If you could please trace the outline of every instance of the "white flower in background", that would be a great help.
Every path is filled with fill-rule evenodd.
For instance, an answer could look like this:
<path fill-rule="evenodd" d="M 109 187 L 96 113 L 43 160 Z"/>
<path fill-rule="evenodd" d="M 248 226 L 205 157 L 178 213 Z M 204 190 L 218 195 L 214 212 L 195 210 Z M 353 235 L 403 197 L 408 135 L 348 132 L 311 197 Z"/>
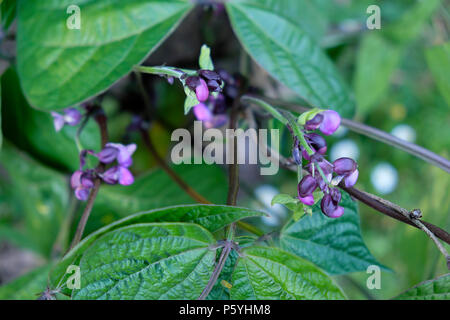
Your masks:
<path fill-rule="evenodd" d="M 261 218 L 264 224 L 269 226 L 274 227 L 279 225 L 286 214 L 286 209 L 282 205 L 278 204 L 271 206 L 271 202 L 274 197 L 280 193 L 276 188 L 270 185 L 261 185 L 255 189 L 254 193 L 257 199 L 265 206 L 265 210 L 269 216 Z"/>
<path fill-rule="evenodd" d="M 382 162 L 375 166 L 371 173 L 370 179 L 372 184 L 377 191 L 381 194 L 386 194 L 390 193 L 395 190 L 398 182 L 398 172 L 390 163 L 386 162 Z"/>
<path fill-rule="evenodd" d="M 340 158 L 347 157 L 355 160 L 356 161 L 359 157 L 360 151 L 359 153 L 359 148 L 355 142 L 353 140 L 349 139 L 344 139 L 334 144 L 331 149 L 330 154 L 330 159 L 333 161 Z"/>
<path fill-rule="evenodd" d="M 391 134 L 395 136 L 400 139 L 413 143 L 415 142 L 416 138 L 416 131 L 410 126 L 406 124 L 400 124 L 396 126 L 395 126 L 391 132 Z"/>

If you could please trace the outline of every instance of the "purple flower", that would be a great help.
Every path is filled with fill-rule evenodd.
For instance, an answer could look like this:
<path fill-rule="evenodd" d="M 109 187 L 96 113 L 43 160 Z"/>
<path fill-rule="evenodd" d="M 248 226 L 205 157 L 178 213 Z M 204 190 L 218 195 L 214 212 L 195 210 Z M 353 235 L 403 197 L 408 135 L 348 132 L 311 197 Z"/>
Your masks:
<path fill-rule="evenodd" d="M 344 157 L 345 158 L 340 158 L 336 160 L 333 162 L 334 170 L 343 180 L 344 178 L 344 183 L 346 187 L 351 187 L 355 185 L 357 181 L 359 173 L 357 169 L 357 164 L 353 159 Z"/>
<path fill-rule="evenodd" d="M 129 170 L 128 168 L 120 166 L 113 166 L 100 175 L 103 180 L 104 181 L 109 184 L 116 184 L 118 183 L 122 185 L 130 185 L 134 182 L 134 178 L 132 174 Z"/>
<path fill-rule="evenodd" d="M 298 197 L 303 198 L 312 194 L 317 187 L 318 185 L 316 179 L 314 179 L 311 175 L 307 175 L 302 178 L 298 185 Z"/>
<path fill-rule="evenodd" d="M 202 121 L 206 128 L 220 127 L 224 125 L 228 120 L 228 119 L 227 115 L 223 114 L 216 114 L 218 115 L 213 114 L 209 107 L 203 103 L 201 103 L 193 107 L 193 112 L 197 120 Z"/>
<path fill-rule="evenodd" d="M 321 113 L 323 116 L 323 120 L 321 123 L 319 128 L 322 133 L 326 135 L 330 135 L 334 133 L 339 127 L 340 126 L 341 118 L 339 114 L 336 111 L 332 110 L 326 110 Z"/>
<path fill-rule="evenodd" d="M 319 113 L 314 116 L 313 119 L 307 121 L 304 126 L 306 130 L 311 131 L 318 129 L 323 120 L 323 115 Z"/>
<path fill-rule="evenodd" d="M 327 150 L 327 146 L 326 142 L 324 138 L 318 134 L 314 133 L 308 133 L 310 134 L 305 134 L 305 138 L 306 140 L 314 151 L 320 154 L 325 154 Z"/>
<path fill-rule="evenodd" d="M 337 218 L 343 215 L 344 211 L 344 208 L 338 205 L 338 202 L 335 202 L 330 194 L 325 194 L 321 201 L 321 209 L 323 213 L 327 216 L 331 218 Z"/>
<path fill-rule="evenodd" d="M 90 189 L 94 187 L 93 177 L 92 173 L 88 171 L 87 172 L 79 170 L 77 170 L 72 174 L 71 179 L 71 185 L 72 187 L 75 191 L 75 195 L 78 199 L 83 201 L 87 200 L 89 195 Z"/>
<path fill-rule="evenodd" d="M 196 96 L 199 102 L 204 102 L 208 99 L 209 95 L 208 85 L 207 84 L 204 79 L 201 78 L 197 76 L 189 76 L 191 77 L 187 77 L 185 83 L 188 88 L 196 93 Z"/>
<path fill-rule="evenodd" d="M 51 112 L 51 114 L 53 118 L 54 126 L 56 131 L 60 131 L 66 123 L 67 125 L 73 126 L 77 125 L 80 121 L 82 117 L 80 111 L 74 108 L 69 108 L 64 110 L 62 114 L 55 112 Z"/>
<path fill-rule="evenodd" d="M 299 197 L 299 199 L 303 204 L 308 205 L 310 206 L 314 204 L 314 198 L 312 194 L 310 195 L 309 195 L 305 197 Z"/>
<path fill-rule="evenodd" d="M 132 162 L 132 155 L 136 149 L 136 144 L 132 144 L 126 145 L 115 143 L 107 143 L 102 151 L 96 154 L 100 162 L 105 163 L 110 163 L 117 159 L 118 164 L 123 167 L 127 167 L 131 166 Z"/>

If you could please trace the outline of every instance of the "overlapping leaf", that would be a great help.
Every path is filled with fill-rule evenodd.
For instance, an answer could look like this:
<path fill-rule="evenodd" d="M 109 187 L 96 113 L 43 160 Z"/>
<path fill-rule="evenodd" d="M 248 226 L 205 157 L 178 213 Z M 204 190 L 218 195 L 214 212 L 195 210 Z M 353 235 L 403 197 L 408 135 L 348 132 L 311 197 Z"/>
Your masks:
<path fill-rule="evenodd" d="M 402 300 L 450 300 L 450 273 L 442 276 L 435 279 L 423 282 L 401 294 L 395 299 Z"/>
<path fill-rule="evenodd" d="M 81 289 L 72 291 L 72 299 L 196 299 L 206 285 L 214 268 L 215 256 L 215 250 L 211 250 L 209 246 L 214 243 L 214 238 L 207 230 L 193 224 L 175 223 L 141 224 L 120 228 L 107 234 L 96 241 L 85 253 L 80 261 L 81 279 Z"/>
<path fill-rule="evenodd" d="M 321 212 L 320 207 L 317 203 L 313 208 L 313 215 L 307 215 L 283 229 L 280 236 L 280 243 L 282 248 L 314 263 L 325 271 L 330 274 L 342 274 L 359 271 L 365 271 L 369 265 L 380 265 L 370 253 L 363 240 L 361 234 L 359 217 L 356 203 L 352 201 L 347 193 L 344 193 L 340 204 L 345 208 L 344 215 L 336 219 L 325 217 Z"/>
<path fill-rule="evenodd" d="M 233 275 L 231 294 L 231 299 L 264 300 L 313 300 L 344 299 L 343 294 L 330 278 L 312 264 L 280 249 L 267 247 L 251 247 L 242 251 L 243 257 L 239 259 Z"/>
<path fill-rule="evenodd" d="M 288 1 L 287 5 L 280 5 L 278 1 L 268 1 L 239 0 L 227 3 L 227 10 L 231 20 L 233 28 L 243 46 L 256 61 L 273 76 L 291 89 L 314 106 L 335 109 L 343 116 L 350 117 L 354 111 L 354 101 L 346 85 L 330 60 L 321 50 L 314 39 L 309 35 L 304 26 L 301 18 L 292 19 L 293 11 L 297 7 L 293 1 Z M 304 12 L 298 10 L 294 13 L 301 16 Z"/>
<path fill-rule="evenodd" d="M 111 0 L 57 0 L 39 1 L 19 0 L 18 5 L 17 56 L 19 74 L 24 92 L 31 105 L 43 109 L 50 110 L 63 108 L 78 103 L 103 91 L 131 70 L 133 66 L 141 62 L 175 27 L 192 6 L 188 1 L 178 0 L 131 0 L 127 1 Z M 65 21 L 71 16 L 66 13 L 70 5 L 80 7 L 80 29 L 69 29 Z"/>

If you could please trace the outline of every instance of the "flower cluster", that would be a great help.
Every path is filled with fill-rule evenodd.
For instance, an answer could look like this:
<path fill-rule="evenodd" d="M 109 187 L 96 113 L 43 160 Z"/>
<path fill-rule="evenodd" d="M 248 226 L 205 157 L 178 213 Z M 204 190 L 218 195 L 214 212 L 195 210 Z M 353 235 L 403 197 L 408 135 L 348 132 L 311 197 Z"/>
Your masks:
<path fill-rule="evenodd" d="M 293 158 L 298 165 L 302 165 L 302 157 L 308 161 L 306 167 L 309 173 L 301 179 L 298 185 L 298 197 L 301 202 L 306 205 L 313 205 L 315 201 L 313 193 L 316 189 L 320 189 L 324 194 L 320 204 L 322 212 L 327 216 L 333 218 L 341 217 L 344 212 L 344 208 L 339 205 L 341 198 L 341 194 L 339 190 L 336 186 L 342 181 L 346 187 L 351 187 L 356 183 L 358 176 L 358 171 L 356 162 L 352 159 L 348 158 L 340 158 L 331 163 L 324 158 L 327 148 L 325 139 L 317 133 L 311 131 L 319 129 L 323 134 L 328 135 L 333 134 L 339 127 L 341 119 L 338 113 L 332 110 L 326 110 L 317 114 L 311 119 L 305 122 L 303 134 L 307 145 L 301 145 L 297 139 L 294 141 Z"/>
<path fill-rule="evenodd" d="M 99 178 L 106 183 L 111 184 L 131 185 L 134 181 L 134 177 L 128 168 L 132 165 L 132 155 L 136 149 L 136 145 L 134 144 L 124 145 L 116 143 L 107 143 L 101 152 L 95 153 L 90 150 L 83 150 L 80 155 L 80 169 L 74 172 L 71 178 L 71 185 L 74 190 L 75 195 L 78 199 L 83 201 L 87 200 L 91 189 L 94 187 L 94 179 Z M 95 169 L 83 169 L 86 161 L 85 160 L 88 153 L 98 158 L 99 161 L 103 164 L 110 164 L 116 161 L 117 163 L 103 172 L 98 167 Z"/>
<path fill-rule="evenodd" d="M 191 90 L 195 92 L 197 99 L 200 103 L 207 101 L 211 92 L 220 92 L 222 89 L 222 80 L 219 74 L 213 71 L 209 70 L 199 70 L 198 76 L 190 76 L 185 79 L 185 85 Z"/>
<path fill-rule="evenodd" d="M 78 109 L 74 108 L 68 108 L 64 110 L 63 109 L 63 114 L 62 114 L 55 112 L 51 112 L 55 129 L 57 132 L 61 130 L 64 126 L 66 124 L 70 125 L 71 126 L 77 126 L 82 118 L 82 115 Z"/>

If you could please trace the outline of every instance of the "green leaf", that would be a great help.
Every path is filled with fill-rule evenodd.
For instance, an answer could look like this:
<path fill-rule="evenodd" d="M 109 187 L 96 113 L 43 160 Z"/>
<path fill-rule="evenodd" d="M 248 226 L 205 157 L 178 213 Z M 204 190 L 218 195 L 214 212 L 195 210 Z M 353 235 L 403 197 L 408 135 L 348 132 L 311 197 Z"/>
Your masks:
<path fill-rule="evenodd" d="M 61 131 L 56 132 L 54 128 L 52 116 L 47 112 L 39 111 L 30 107 L 22 93 L 17 75 L 14 69 L 10 68 L 2 77 L 1 84 L 4 93 L 2 97 L 3 106 L 2 111 L 4 120 L 8 119 L 3 124 L 3 130 L 5 137 L 22 149 L 24 149 L 37 158 L 48 164 L 71 171 L 76 171 L 79 167 L 79 153 L 75 142 L 76 132 L 78 127 L 74 127 L 66 125 Z M 99 151 L 100 147 L 100 135 L 98 127 L 94 120 L 90 119 L 80 135 L 80 141 L 84 149 L 91 149 Z"/>
<path fill-rule="evenodd" d="M 16 15 L 16 0 L 3 0 L 3 2 L 0 1 L 1 3 L 1 8 L 0 6 L 1 12 L 1 20 L 2 28 L 6 31 L 8 30 L 11 24 L 14 20 Z"/>
<path fill-rule="evenodd" d="M 211 58 L 211 52 L 210 48 L 206 45 L 204 45 L 201 47 L 201 51 L 199 59 L 199 63 L 200 69 L 209 70 L 214 70 L 214 65 Z"/>
<path fill-rule="evenodd" d="M 432 280 L 425 281 L 417 285 L 396 297 L 395 299 L 400 300 L 450 300 L 450 274 L 446 274 L 442 276 Z"/>
<path fill-rule="evenodd" d="M 236 264 L 239 254 L 234 250 L 232 250 L 229 255 L 226 261 L 223 269 L 216 283 L 210 293 L 206 299 L 209 300 L 230 300 L 230 289 L 224 286 L 224 281 L 227 285 L 231 285 L 232 279 L 232 275 L 235 269 Z"/>
<path fill-rule="evenodd" d="M 354 82 L 355 94 L 358 106 L 358 112 L 365 113 L 369 111 L 386 93 L 389 87 L 391 77 L 397 67 L 403 52 L 401 47 L 383 38 L 379 33 L 371 31 L 368 35 L 364 37 L 360 46 L 357 58 L 357 64 Z"/>
<path fill-rule="evenodd" d="M 206 285 L 214 268 L 215 260 L 215 250 L 209 248 L 215 241 L 211 233 L 197 225 L 181 223 L 155 223 L 153 224 L 142 224 L 125 227 L 110 232 L 96 241 L 84 254 L 80 262 L 81 280 L 81 289 L 72 291 L 72 299 L 197 299 Z"/>
<path fill-rule="evenodd" d="M 69 188 L 67 180 L 61 175 L 39 164 L 18 151 L 8 143 L 5 143 L 0 154 L 0 166 L 4 174 L 0 178 L 0 193 L 4 193 L 13 215 L 11 218 L 13 222 L 30 241 L 28 241 L 34 244 L 32 248 L 45 256 L 49 256 L 63 220 L 67 213 Z M 1 216 L 0 223 L 8 217 Z"/>
<path fill-rule="evenodd" d="M 76 0 L 33 1 L 19 0 L 18 7 L 17 54 L 18 71 L 25 94 L 31 105 L 46 110 L 60 109 L 83 101 L 105 90 L 115 82 L 132 70 L 133 66 L 144 60 L 175 28 L 193 5 L 187 1 L 177 0 L 131 0 L 127 1 L 111 0 L 94 1 Z M 66 11 L 69 5 L 76 5 L 80 7 L 81 29 L 69 29 L 65 23 L 70 16 Z"/>
<path fill-rule="evenodd" d="M 347 193 L 342 192 L 342 199 L 340 205 L 344 207 L 344 215 L 335 219 L 324 216 L 320 208 L 320 204 L 313 205 L 313 214 L 305 216 L 298 221 L 286 226 L 282 231 L 280 235 L 280 243 L 282 248 L 301 257 L 313 262 L 329 274 L 333 275 L 359 271 L 365 271 L 369 265 L 380 265 L 370 253 L 363 241 L 361 234 L 359 217 L 356 204 Z"/>
<path fill-rule="evenodd" d="M 308 34 L 299 22 L 302 16 L 292 17 L 293 12 L 291 7 L 277 5 L 278 1 L 266 0 L 261 1 L 247 0 L 239 0 L 226 4 L 233 28 L 244 48 L 259 64 L 278 80 L 309 102 L 313 107 L 330 108 L 337 110 L 344 117 L 352 117 L 354 110 L 354 102 L 347 86 L 328 57 L 323 53 L 318 45 Z M 296 12 L 299 16 L 302 12 Z"/>
<path fill-rule="evenodd" d="M 259 211 L 248 209 L 228 206 L 216 205 L 186 205 L 158 209 L 150 211 L 134 214 L 100 229 L 85 238 L 58 263 L 52 272 L 51 279 L 53 284 L 56 285 L 64 275 L 67 266 L 76 262 L 86 249 L 96 240 L 103 235 L 119 228 L 136 224 L 155 222 L 190 222 L 198 224 L 212 232 L 218 231 L 231 223 L 247 217 L 258 216 L 264 215 L 264 213 Z"/>
<path fill-rule="evenodd" d="M 100 190 L 94 206 L 86 232 L 92 232 L 105 225 L 129 215 L 135 213 L 173 205 L 190 204 L 197 203 L 162 170 L 157 169 L 137 177 L 133 185 L 127 186 L 122 186 L 116 185 L 112 186 L 104 185 Z M 199 194 L 207 196 L 208 200 L 216 204 L 222 204 L 226 203 L 227 188 L 227 182 L 226 177 L 220 167 L 211 165 L 176 165 L 172 167 L 178 175 Z"/>
<path fill-rule="evenodd" d="M 284 204 L 282 205 L 291 204 L 296 204 L 300 201 L 299 200 L 287 194 L 278 194 L 272 199 L 271 203 L 272 207 L 274 204 Z"/>
<path fill-rule="evenodd" d="M 448 77 L 450 73 L 450 41 L 441 45 L 432 47 L 427 49 L 425 53 L 428 65 L 435 80 L 436 84 L 447 103 L 450 107 L 450 82 L 448 81 Z"/>
<path fill-rule="evenodd" d="M 50 265 L 45 265 L 34 270 L 18 278 L 7 284 L 0 287 L 0 300 L 36 300 L 39 296 L 39 294 L 45 290 L 47 285 L 48 273 L 50 269 Z"/>
<path fill-rule="evenodd" d="M 231 299 L 238 300 L 244 299 L 249 300 L 288 300 L 343 299 L 345 298 L 340 290 L 329 277 L 312 264 L 280 249 L 267 247 L 250 247 L 242 251 L 242 258 L 240 258 L 234 272 L 231 291 Z"/>

